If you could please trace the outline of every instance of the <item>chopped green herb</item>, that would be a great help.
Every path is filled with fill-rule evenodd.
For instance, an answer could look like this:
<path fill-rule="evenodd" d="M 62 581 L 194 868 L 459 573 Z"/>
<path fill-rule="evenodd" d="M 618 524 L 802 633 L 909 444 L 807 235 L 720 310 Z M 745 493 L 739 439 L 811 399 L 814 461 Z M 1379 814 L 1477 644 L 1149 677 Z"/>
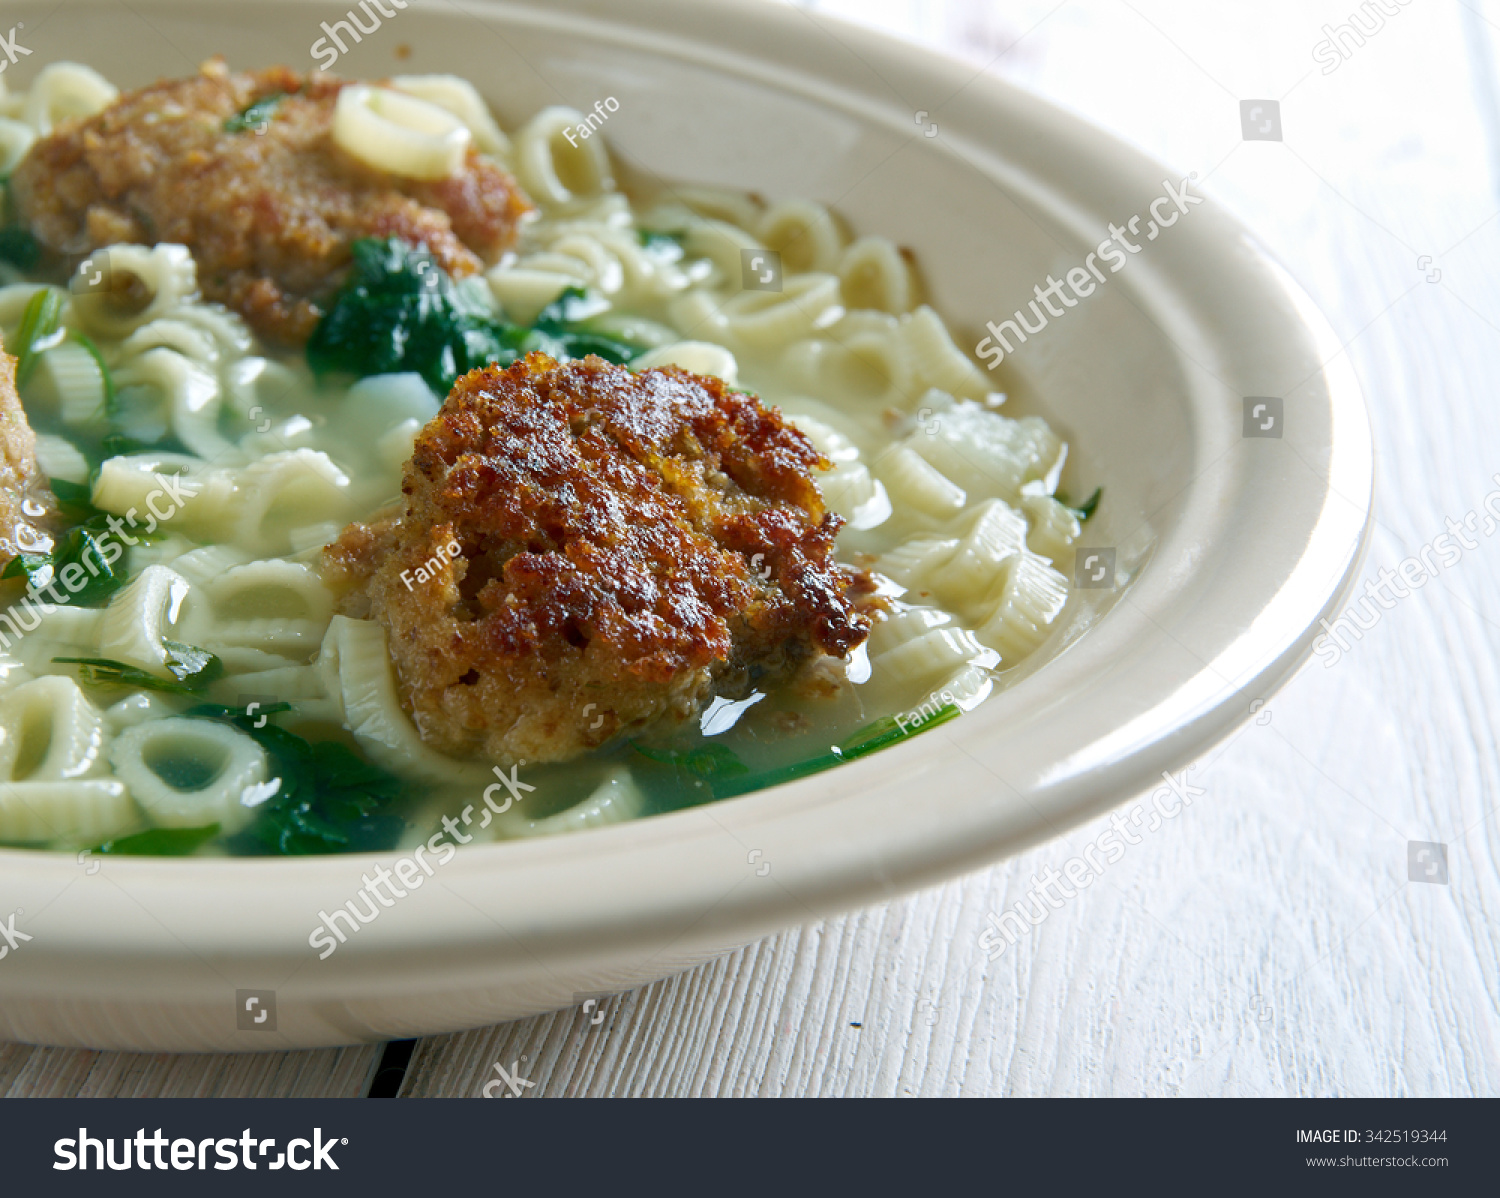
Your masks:
<path fill-rule="evenodd" d="M 146 671 L 111 659 L 97 658 L 53 657 L 53 663 L 79 665 L 82 680 L 87 686 L 124 687 L 184 695 L 197 693 L 224 674 L 223 664 L 215 655 L 197 647 L 163 639 L 162 643 L 167 652 L 165 666 L 174 679 L 163 679 Z"/>
<path fill-rule="evenodd" d="M 0 261 L 7 262 L 22 270 L 32 270 L 40 259 L 41 245 L 29 230 L 21 226 L 0 227 Z"/>
<path fill-rule="evenodd" d="M 50 480 L 49 486 L 58 501 L 61 514 L 79 523 L 100 514 L 99 509 L 95 508 L 91 501 L 91 487 L 86 484 L 74 483 L 60 478 Z"/>
<path fill-rule="evenodd" d="M 533 323 L 533 329 L 553 335 L 562 335 L 585 320 L 609 310 L 608 302 L 591 296 L 585 289 L 574 286 L 566 288 L 550 303 L 539 312 Z"/>
<path fill-rule="evenodd" d="M 845 761 L 855 760 L 885 748 L 909 736 L 946 722 L 963 713 L 957 705 L 949 703 L 916 721 L 899 722 L 894 716 L 883 717 L 857 732 L 847 739 L 834 751 Z"/>
<path fill-rule="evenodd" d="M 46 590 L 48 602 L 88 607 L 100 606 L 125 584 L 128 574 L 121 563 L 125 548 L 118 535 L 128 526 L 136 542 L 151 540 L 166 535 L 162 532 L 150 534 L 136 528 L 134 522 L 102 512 L 91 504 L 89 486 L 52 478 L 48 483 L 59 502 L 59 512 L 74 525 L 55 539 L 50 551 L 18 553 L 0 572 L 0 579 L 23 577 L 33 594 Z M 70 573 L 75 585 L 69 586 L 64 574 L 71 564 L 79 569 Z"/>
<path fill-rule="evenodd" d="M 640 228 L 637 232 L 639 242 L 644 249 L 659 251 L 676 251 L 671 255 L 674 259 L 682 256 L 684 231 L 665 231 Z"/>
<path fill-rule="evenodd" d="M 714 799 L 722 799 L 802 779 L 844 764 L 844 759 L 833 752 L 827 752 L 808 759 L 745 777 L 712 784 Z"/>
<path fill-rule="evenodd" d="M 56 288 L 44 287 L 32 295 L 25 309 L 17 337 L 16 347 L 12 352 L 16 358 L 16 386 L 22 386 L 34 368 L 42 350 L 48 347 L 46 342 L 58 331 L 63 304 L 62 293 Z"/>
<path fill-rule="evenodd" d="M 86 350 L 94 359 L 99 369 L 104 387 L 104 412 L 106 416 L 113 416 L 117 409 L 117 400 L 112 375 L 97 345 L 84 333 L 70 330 L 68 338 Z"/>
<path fill-rule="evenodd" d="M 154 444 L 135 439 L 120 433 L 110 432 L 102 438 L 101 451 L 105 460 L 112 457 L 137 453 L 154 448 Z"/>
<path fill-rule="evenodd" d="M 1070 510 L 1081 523 L 1086 523 L 1092 516 L 1098 507 L 1102 494 L 1102 487 L 1098 487 L 1090 497 L 1080 506 L 1071 505 L 1063 492 L 1057 492 L 1054 498 L 1062 505 Z"/>
<path fill-rule="evenodd" d="M 608 310 L 608 302 L 590 296 L 584 289 L 569 287 L 539 313 L 533 324 L 533 332 L 547 336 L 556 345 L 547 351 L 560 360 L 581 358 L 593 354 L 618 365 L 625 365 L 645 351 L 645 347 L 590 329 L 586 322 Z"/>
<path fill-rule="evenodd" d="M 126 570 L 119 564 L 125 548 L 107 535 L 107 517 L 100 514 L 85 520 L 57 538 L 51 550 L 43 553 L 19 553 L 0 572 L 0 580 L 21 577 L 27 580 L 28 589 L 34 594 L 48 590 L 47 602 L 85 607 L 100 606 L 126 583 Z M 83 572 L 70 572 L 79 585 L 70 589 L 62 576 L 74 564 Z"/>
<path fill-rule="evenodd" d="M 730 748 L 721 744 L 711 744 L 701 748 L 682 751 L 650 748 L 631 740 L 631 745 L 635 752 L 659 763 L 673 765 L 711 782 L 716 779 L 727 778 L 748 773 L 748 768 Z"/>
<path fill-rule="evenodd" d="M 241 709 L 206 703 L 189 709 L 184 715 L 228 722 L 256 740 L 269 753 L 274 777 L 282 783 L 276 794 L 264 803 L 255 822 L 235 839 L 242 850 L 298 855 L 344 851 L 380 851 L 393 847 L 405 827 L 405 820 L 388 809 L 404 788 L 400 780 L 362 759 L 347 747 L 336 742 L 310 742 L 261 718 L 291 709 L 284 703 L 259 707 L 253 717 Z"/>
<path fill-rule="evenodd" d="M 220 824 L 214 823 L 205 826 L 192 828 L 154 828 L 125 837 L 106 841 L 93 851 L 102 854 L 145 856 L 188 856 L 219 832 Z"/>
<path fill-rule="evenodd" d="M 263 133 L 269 121 L 273 118 L 275 110 L 286 97 L 286 93 L 274 93 L 255 101 L 242 111 L 224 122 L 223 131 L 229 133 L 241 133 L 251 131 Z"/>
<path fill-rule="evenodd" d="M 618 365 L 625 365 L 644 352 L 642 348 L 633 344 L 601 335 L 577 332 L 568 334 L 561 338 L 564 358 L 582 358 L 591 354 Z"/>

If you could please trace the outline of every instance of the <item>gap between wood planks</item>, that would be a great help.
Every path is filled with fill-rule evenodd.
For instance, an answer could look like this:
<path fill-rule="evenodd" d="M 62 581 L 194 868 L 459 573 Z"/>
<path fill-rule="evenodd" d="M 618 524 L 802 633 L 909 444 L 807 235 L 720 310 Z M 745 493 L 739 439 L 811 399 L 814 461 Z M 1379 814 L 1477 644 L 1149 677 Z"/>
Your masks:
<path fill-rule="evenodd" d="M 378 1067 L 373 1077 L 366 1098 L 397 1098 L 407 1072 L 417 1043 L 416 1039 L 390 1041 L 386 1044 Z"/>

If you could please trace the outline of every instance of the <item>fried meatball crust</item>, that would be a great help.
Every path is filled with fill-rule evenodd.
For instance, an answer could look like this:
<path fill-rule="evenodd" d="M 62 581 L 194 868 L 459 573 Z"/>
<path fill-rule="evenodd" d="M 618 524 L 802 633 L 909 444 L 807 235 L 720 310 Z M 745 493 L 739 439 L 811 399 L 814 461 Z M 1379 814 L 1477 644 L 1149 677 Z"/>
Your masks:
<path fill-rule="evenodd" d="M 55 517 L 55 502 L 42 475 L 35 457 L 36 439 L 24 412 L 16 387 L 16 359 L 0 349 L 0 567 L 6 566 L 17 553 L 28 550 L 35 551 L 49 543 L 48 531 Z"/>
<path fill-rule="evenodd" d="M 472 148 L 457 171 L 443 180 L 410 179 L 375 170 L 341 149 L 333 140 L 334 105 L 346 82 L 319 72 L 304 76 L 284 67 L 232 74 L 221 59 L 211 59 L 191 78 L 163 81 L 124 95 L 95 117 L 65 122 L 34 145 L 10 177 L 17 213 L 43 245 L 71 265 L 99 246 L 120 242 L 187 244 L 196 258 L 203 295 L 238 310 L 258 333 L 273 343 L 296 348 L 306 342 L 350 261 L 350 243 L 357 238 L 394 236 L 423 247 L 455 278 L 494 263 L 513 242 L 529 203 L 508 173 Z M 262 131 L 227 132 L 224 123 L 258 101 L 281 95 Z"/>
<path fill-rule="evenodd" d="M 843 656 L 865 639 L 869 626 L 852 577 L 833 559 L 833 540 L 843 520 L 825 508 L 812 472 L 829 464 L 778 411 L 713 379 L 672 368 L 633 373 L 592 356 L 564 364 L 534 353 L 507 369 L 479 369 L 459 379 L 437 417 L 420 434 L 403 476 L 404 509 L 380 522 L 352 525 L 324 554 L 329 577 L 347 588 L 345 611 L 384 622 L 405 701 L 424 740 L 443 751 L 484 754 L 499 764 L 564 760 L 626 732 L 690 717 L 708 697 L 787 675 L 820 654 Z"/>

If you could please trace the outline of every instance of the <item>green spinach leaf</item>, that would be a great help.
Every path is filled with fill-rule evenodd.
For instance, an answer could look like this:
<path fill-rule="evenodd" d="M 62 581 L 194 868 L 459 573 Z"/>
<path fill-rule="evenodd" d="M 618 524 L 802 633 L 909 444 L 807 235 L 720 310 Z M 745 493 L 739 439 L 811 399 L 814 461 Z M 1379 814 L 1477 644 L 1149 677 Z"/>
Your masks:
<path fill-rule="evenodd" d="M 0 261 L 7 262 L 24 271 L 33 269 L 41 257 L 41 246 L 33 234 L 23 226 L 9 226 L 0 229 Z"/>
<path fill-rule="evenodd" d="M 710 744 L 701 748 L 684 751 L 652 748 L 631 740 L 631 746 L 636 753 L 658 763 L 672 765 L 711 782 L 748 773 L 748 768 L 729 747 L 721 744 Z"/>
<path fill-rule="evenodd" d="M 147 856 L 188 856 L 219 832 L 220 824 L 214 823 L 205 826 L 192 828 L 154 828 L 125 837 L 104 842 L 93 851 L 101 854 Z"/>
<path fill-rule="evenodd" d="M 26 578 L 28 590 L 34 594 L 47 591 L 46 602 L 89 607 L 101 606 L 126 583 L 127 574 L 120 562 L 124 547 L 112 543 L 102 516 L 70 529 L 55 541 L 53 549 L 42 553 L 21 553 L 11 560 L 0 573 L 0 579 Z M 78 570 L 69 572 L 79 585 L 74 590 L 68 587 L 63 576 L 69 566 L 77 566 Z"/>
<path fill-rule="evenodd" d="M 426 251 L 415 248 L 397 239 L 361 239 L 352 244 L 353 262 L 350 276 L 309 340 L 306 357 L 316 374 L 345 373 L 357 376 L 415 371 L 440 395 L 446 395 L 459 375 L 493 362 L 506 367 L 532 348 L 544 348 L 526 329 L 504 322 L 455 283 Z"/>
<path fill-rule="evenodd" d="M 381 851 L 395 845 L 405 827 L 405 820 L 390 809 L 405 789 L 400 781 L 337 742 L 311 742 L 264 719 L 290 709 L 290 704 L 259 705 L 253 717 L 241 709 L 206 703 L 185 711 L 187 717 L 214 719 L 234 725 L 257 741 L 271 759 L 273 778 L 281 783 L 275 795 L 264 803 L 257 821 L 230 841 L 236 851 L 298 855 L 348 851 Z"/>
<path fill-rule="evenodd" d="M 53 540 L 52 548 L 42 552 L 21 552 L 0 571 L 0 579 L 25 578 L 33 595 L 48 589 L 47 602 L 88 607 L 100 606 L 125 584 L 128 575 L 122 563 L 125 548 L 109 525 L 112 518 L 121 529 L 129 523 L 135 541 L 150 540 L 153 534 L 135 530 L 135 524 L 102 512 L 91 504 L 89 487 L 54 478 L 48 482 L 59 503 L 59 511 L 73 526 Z M 71 573 L 78 585 L 70 589 L 61 575 L 72 564 L 79 568 Z"/>
<path fill-rule="evenodd" d="M 547 351 L 560 360 L 581 358 L 593 354 L 618 365 L 625 365 L 645 351 L 645 347 L 591 330 L 586 322 L 608 310 L 609 304 L 592 297 L 582 288 L 570 287 L 539 313 L 533 324 L 534 331 L 550 339 L 556 346 Z"/>
<path fill-rule="evenodd" d="M 893 717 L 884 717 L 861 729 L 825 753 L 761 773 L 711 781 L 715 799 L 721 799 L 801 779 L 877 752 L 911 736 L 951 720 L 962 713 L 956 704 L 945 704 L 930 715 L 916 722 L 906 721 L 904 727 Z"/>
<path fill-rule="evenodd" d="M 570 287 L 539 313 L 531 329 L 507 322 L 461 284 L 455 283 L 427 252 L 397 239 L 362 239 L 352 244 L 353 264 L 350 274 L 306 346 L 309 364 L 317 375 L 348 374 L 358 377 L 415 370 L 439 395 L 446 395 L 459 375 L 493 363 L 505 367 L 532 351 L 542 351 L 559 360 L 577 359 L 591 353 L 617 364 L 626 364 L 646 348 L 591 329 L 587 321 L 609 307 L 580 288 Z"/>

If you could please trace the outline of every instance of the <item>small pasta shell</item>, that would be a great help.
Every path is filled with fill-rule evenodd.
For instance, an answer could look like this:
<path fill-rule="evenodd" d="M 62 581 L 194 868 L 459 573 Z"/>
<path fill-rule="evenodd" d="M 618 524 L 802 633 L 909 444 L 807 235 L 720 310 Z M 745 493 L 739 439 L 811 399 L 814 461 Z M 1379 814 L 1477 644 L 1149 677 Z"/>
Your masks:
<path fill-rule="evenodd" d="M 886 488 L 895 511 L 899 513 L 910 510 L 938 518 L 949 517 L 962 510 L 966 501 L 965 491 L 906 444 L 898 444 L 881 453 L 874 461 L 874 467 Z"/>
<path fill-rule="evenodd" d="M 448 109 L 404 92 L 389 88 L 354 83 L 341 89 L 336 102 L 332 138 L 339 147 L 375 169 L 406 177 L 431 180 L 449 177 L 460 168 L 473 137 L 468 126 Z"/>
<path fill-rule="evenodd" d="M 273 795 L 267 790 L 268 762 L 264 750 L 247 734 L 220 722 L 195 718 L 174 717 L 143 722 L 120 732 L 109 749 L 115 775 L 156 825 L 171 828 L 199 827 L 216 822 L 226 834 L 240 830 L 253 819 L 255 806 Z"/>
<path fill-rule="evenodd" d="M 494 297 L 508 318 L 526 324 L 532 323 L 543 308 L 558 298 L 567 288 L 581 285 L 586 281 L 581 271 L 573 271 L 579 265 L 576 259 L 564 259 L 560 256 L 537 255 L 528 260 L 534 265 L 493 268 L 485 276 Z"/>
<path fill-rule="evenodd" d="M 1060 561 L 1068 549 L 1081 533 L 1081 524 L 1073 511 L 1049 495 L 1026 495 L 1021 498 L 1021 507 L 1030 518 L 1031 527 L 1027 543 L 1033 552 L 1055 564 Z"/>
<path fill-rule="evenodd" d="M 99 655 L 138 668 L 165 680 L 173 677 L 166 666 L 167 650 L 163 643 L 165 632 L 177 619 L 190 588 L 188 581 L 166 565 L 150 565 L 113 598 L 99 619 Z"/>
<path fill-rule="evenodd" d="M 39 781 L 0 782 L 0 842 L 19 844 L 57 843 L 88 846 L 135 831 L 142 823 L 140 812 L 123 782 L 111 779 L 93 779 L 80 781 L 54 782 Z"/>
<path fill-rule="evenodd" d="M 810 273 L 785 279 L 782 292 L 741 291 L 725 301 L 720 308 L 731 343 L 758 349 L 766 349 L 786 344 L 809 336 L 838 301 L 838 281 L 833 275 Z"/>
<path fill-rule="evenodd" d="M 973 633 L 961 628 L 933 628 L 871 659 L 877 676 L 882 675 L 891 682 L 904 686 L 926 681 L 952 673 L 975 659 L 985 657 L 986 650 Z"/>
<path fill-rule="evenodd" d="M 930 573 L 949 559 L 958 548 L 959 539 L 930 536 L 924 536 L 911 539 L 882 555 L 877 562 L 880 573 L 914 592 L 925 585 Z"/>
<path fill-rule="evenodd" d="M 8 176 L 26 155 L 36 138 L 35 132 L 28 125 L 21 121 L 0 117 L 0 177 Z"/>
<path fill-rule="evenodd" d="M 502 835 L 517 837 L 531 837 L 551 835 L 605 826 L 635 818 L 644 811 L 645 797 L 633 780 L 628 769 L 614 769 L 585 799 L 561 812 L 541 819 L 526 819 L 520 807 L 514 807 L 510 813 L 495 822 Z"/>
<path fill-rule="evenodd" d="M 757 232 L 766 247 L 781 255 L 783 274 L 836 271 L 847 239 L 838 221 L 825 206 L 814 201 L 798 199 L 776 203 L 761 217 Z"/>
<path fill-rule="evenodd" d="M 427 747 L 399 701 L 384 627 L 377 623 L 335 616 L 328 635 L 336 642 L 335 665 L 346 725 L 372 761 L 399 776 L 430 782 L 472 781 L 490 776 L 485 767 L 458 761 Z"/>
<path fill-rule="evenodd" d="M 1002 667 L 1013 667 L 1041 645 L 1067 601 L 1068 589 L 1066 578 L 1034 555 L 1025 552 L 1011 559 L 996 603 L 988 619 L 975 632 L 982 642 L 1000 653 Z"/>
<path fill-rule="evenodd" d="M 510 141 L 498 125 L 478 91 L 469 81 L 452 74 L 397 75 L 391 79 L 392 85 L 402 91 L 443 108 L 457 116 L 469 128 L 477 148 L 493 157 L 502 158 L 510 153 Z"/>
<path fill-rule="evenodd" d="M 587 122 L 584 114 L 568 107 L 552 106 L 538 112 L 517 135 L 513 160 L 518 178 L 527 195 L 545 208 L 555 208 L 596 197 L 615 189 L 608 155 L 602 137 L 595 134 L 580 137 L 577 130 Z"/>
<path fill-rule="evenodd" d="M 103 339 L 124 339 L 138 329 L 176 310 L 185 300 L 197 294 L 196 265 L 186 245 L 163 243 L 150 247 L 120 243 L 93 253 L 80 264 L 74 278 L 91 283 L 107 270 L 110 285 L 100 290 L 87 289 L 71 297 L 71 308 L 85 332 Z M 133 302 L 123 305 L 118 297 L 122 294 L 133 296 L 139 291 L 151 297 L 143 307 Z M 125 288 L 126 275 L 134 277 L 137 285 Z"/>
<path fill-rule="evenodd" d="M 56 675 L 33 679 L 0 698 L 0 779 L 12 782 L 65 782 L 93 776 L 103 772 L 104 751 L 109 739 L 102 716 L 72 679 Z"/>
<path fill-rule="evenodd" d="M 886 237 L 866 236 L 858 239 L 844 250 L 839 260 L 837 272 L 841 282 L 843 301 L 848 308 L 858 310 L 872 310 L 899 315 L 911 310 L 915 299 L 916 289 L 910 266 L 895 245 Z"/>
<path fill-rule="evenodd" d="M 944 322 L 932 308 L 922 305 L 901 320 L 901 339 L 910 357 L 918 391 L 934 386 L 952 395 L 973 399 L 982 399 L 989 392 L 989 385 L 983 371 L 958 348 Z"/>
<path fill-rule="evenodd" d="M 38 465 L 48 479 L 59 479 L 81 485 L 87 483 L 91 470 L 89 462 L 75 446 L 65 438 L 49 434 L 37 434 L 35 453 Z"/>
<path fill-rule="evenodd" d="M 24 120 L 38 136 L 44 137 L 50 134 L 58 123 L 69 119 L 93 116 L 102 111 L 118 98 L 120 92 L 106 78 L 91 68 L 75 62 L 55 62 L 41 70 L 28 90 L 23 115 Z"/>
<path fill-rule="evenodd" d="M 1026 549 L 1027 524 L 1023 516 L 999 500 L 989 500 L 975 506 L 964 518 L 965 532 L 955 553 L 930 575 L 931 585 L 947 604 L 958 609 L 970 608 L 990 592 L 1008 560 Z"/>
<path fill-rule="evenodd" d="M 712 376 L 733 387 L 738 383 L 738 371 L 735 357 L 727 348 L 708 342 L 683 340 L 650 351 L 634 359 L 631 364 L 631 369 L 637 371 L 668 366 L 674 366 L 696 374 Z"/>

